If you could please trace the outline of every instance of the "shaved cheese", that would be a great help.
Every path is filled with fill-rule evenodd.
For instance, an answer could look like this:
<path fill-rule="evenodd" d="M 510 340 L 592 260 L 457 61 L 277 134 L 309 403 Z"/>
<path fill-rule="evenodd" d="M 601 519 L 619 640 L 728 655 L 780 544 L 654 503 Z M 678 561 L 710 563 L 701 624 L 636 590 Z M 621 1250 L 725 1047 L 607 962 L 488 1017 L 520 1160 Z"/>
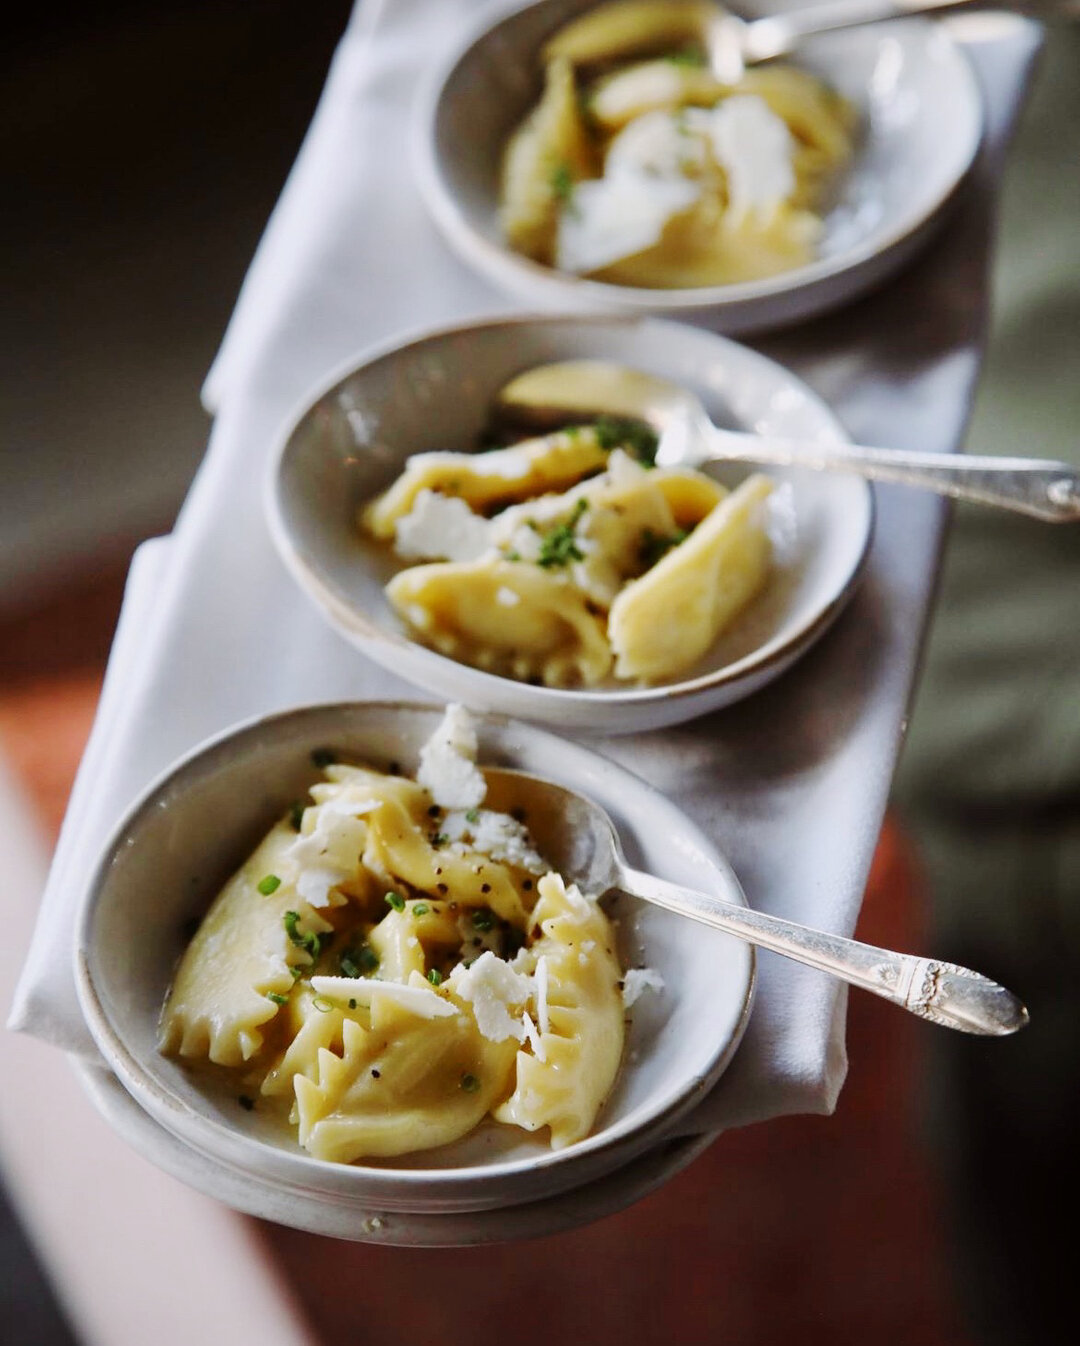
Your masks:
<path fill-rule="evenodd" d="M 786 124 L 761 97 L 741 94 L 721 102 L 711 113 L 710 137 L 717 159 L 727 174 L 732 215 L 739 219 L 752 211 L 766 220 L 795 190 L 796 182 L 793 164 L 794 142 Z"/>
<path fill-rule="evenodd" d="M 475 728 L 466 710 L 460 705 L 452 704 L 447 706 L 443 720 L 421 750 L 417 781 L 428 789 L 435 803 L 445 808 L 468 810 L 479 806 L 486 792 L 486 783 L 476 764 L 478 746 Z"/>
<path fill-rule="evenodd" d="M 556 264 L 559 269 L 575 273 L 586 274 L 649 248 L 658 242 L 666 224 L 675 215 L 689 208 L 700 196 L 701 186 L 687 179 L 660 179 L 628 171 L 577 184 L 570 202 L 560 213 L 556 245 Z"/>
<path fill-rule="evenodd" d="M 486 519 L 474 513 L 462 499 L 423 488 L 418 494 L 409 513 L 395 522 L 395 549 L 402 558 L 410 559 L 467 562 L 478 559 L 490 548 L 490 524 Z"/>
<path fill-rule="evenodd" d="M 459 843 L 467 851 L 476 851 L 495 860 L 528 870 L 534 873 L 545 873 L 549 867 L 533 847 L 530 835 L 524 825 L 508 814 L 487 809 L 465 811 L 453 810 L 446 815 L 440 829 L 450 842 Z"/>
<path fill-rule="evenodd" d="M 379 998 L 424 1018 L 450 1017 L 460 1012 L 454 1004 L 440 996 L 431 987 L 382 981 L 366 978 L 355 978 L 328 976 L 312 976 L 311 985 L 316 994 L 338 1001 L 356 1000 L 359 1005 L 372 1006 Z"/>
<path fill-rule="evenodd" d="M 497 1042 L 512 1038 L 522 1042 L 525 1032 L 519 1010 L 532 997 L 532 980 L 518 973 L 491 951 L 487 951 L 467 968 L 461 963 L 452 971 L 447 983 L 454 993 L 471 1004 L 479 1032 L 487 1039 Z M 511 1014 L 511 1009 L 517 1009 L 517 1013 Z"/>
<path fill-rule="evenodd" d="M 524 1039 L 531 1048 L 533 1053 L 540 1062 L 545 1062 L 547 1058 L 546 1050 L 542 1038 L 529 1014 L 526 1010 L 522 1016 L 522 1023 L 524 1031 Z"/>
<path fill-rule="evenodd" d="M 628 969 L 623 978 L 623 988 L 622 997 L 624 1008 L 630 1008 L 639 998 L 646 989 L 652 989 L 658 992 L 663 990 L 665 984 L 662 976 L 657 972 L 651 969 Z"/>

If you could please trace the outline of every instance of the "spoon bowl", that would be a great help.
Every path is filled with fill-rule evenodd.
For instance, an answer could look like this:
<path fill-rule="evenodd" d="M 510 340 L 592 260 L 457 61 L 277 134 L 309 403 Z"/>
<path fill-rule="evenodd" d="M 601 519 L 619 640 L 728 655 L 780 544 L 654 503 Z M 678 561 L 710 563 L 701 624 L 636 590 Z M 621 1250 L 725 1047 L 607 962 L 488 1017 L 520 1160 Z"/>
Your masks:
<path fill-rule="evenodd" d="M 1028 1024 L 1028 1012 L 1015 995 L 982 975 L 950 963 L 892 952 L 775 917 L 656 877 L 628 865 L 622 853 L 617 830 L 601 806 L 569 788 L 517 771 L 494 770 L 486 772 L 490 793 L 504 808 L 507 797 L 526 810 L 534 837 L 567 879 L 573 879 L 584 892 L 599 897 L 616 889 L 825 972 L 874 993 L 931 1022 L 976 1035 L 1006 1037 Z"/>

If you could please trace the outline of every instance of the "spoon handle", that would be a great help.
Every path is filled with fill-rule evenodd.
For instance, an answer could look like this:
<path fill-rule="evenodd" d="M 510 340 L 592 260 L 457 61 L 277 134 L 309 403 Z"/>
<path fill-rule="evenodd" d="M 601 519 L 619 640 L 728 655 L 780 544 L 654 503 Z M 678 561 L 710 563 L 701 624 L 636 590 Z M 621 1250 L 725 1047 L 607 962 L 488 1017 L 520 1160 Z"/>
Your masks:
<path fill-rule="evenodd" d="M 1080 521 L 1080 473 L 1067 463 L 1030 458 L 913 452 L 751 435 L 710 426 L 708 433 L 695 437 L 694 449 L 683 457 L 684 462 L 726 461 L 734 458 L 774 466 L 804 466 L 820 470 L 848 471 L 870 479 L 926 489 L 955 498 L 1001 507 L 1049 522 Z"/>
<path fill-rule="evenodd" d="M 742 59 L 749 64 L 790 54 L 803 39 L 821 33 L 914 15 L 932 15 L 973 8 L 1002 8 L 1042 14 L 1076 15 L 1078 7 L 1075 0 L 1042 0 L 1041 4 L 1016 0 L 1012 3 L 990 0 L 823 0 L 819 3 L 748 21 L 741 32 Z"/>
<path fill-rule="evenodd" d="M 1016 1031 L 1028 1022 L 1027 1010 L 1012 993 L 982 975 L 950 963 L 896 953 L 808 927 L 690 890 L 624 865 L 620 867 L 619 886 L 628 893 L 825 972 L 878 995 L 927 1020 L 968 1033 L 1001 1037 Z"/>

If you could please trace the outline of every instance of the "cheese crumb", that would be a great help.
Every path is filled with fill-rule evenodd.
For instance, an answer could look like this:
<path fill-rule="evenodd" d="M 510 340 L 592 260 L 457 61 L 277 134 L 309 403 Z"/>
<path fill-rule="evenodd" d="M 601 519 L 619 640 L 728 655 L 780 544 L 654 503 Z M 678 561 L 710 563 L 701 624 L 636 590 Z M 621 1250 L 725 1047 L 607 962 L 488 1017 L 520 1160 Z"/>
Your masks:
<path fill-rule="evenodd" d="M 476 731 L 466 710 L 460 705 L 452 704 L 447 706 L 443 720 L 421 750 L 417 781 L 428 789 L 436 804 L 444 808 L 469 810 L 477 807 L 482 801 L 486 792 L 486 781 L 476 765 L 478 747 Z"/>
<path fill-rule="evenodd" d="M 622 996 L 623 1006 L 628 1009 L 635 1003 L 646 989 L 652 989 L 658 992 L 664 989 L 664 978 L 657 972 L 651 969 L 642 969 L 628 969 L 624 975 Z"/>
<path fill-rule="evenodd" d="M 468 562 L 480 558 L 490 547 L 490 523 L 475 513 L 458 497 L 446 496 L 426 488 L 419 492 L 409 513 L 396 521 L 395 530 L 395 548 L 399 556 L 408 559 Z"/>
<path fill-rule="evenodd" d="M 479 1032 L 490 1041 L 499 1042 L 511 1038 L 522 1041 L 526 1031 L 519 1015 L 510 1012 L 513 1007 L 519 1010 L 530 999 L 532 992 L 532 979 L 521 975 L 490 951 L 485 951 L 468 969 L 461 964 L 454 968 L 446 984 L 462 999 L 470 1002 Z"/>

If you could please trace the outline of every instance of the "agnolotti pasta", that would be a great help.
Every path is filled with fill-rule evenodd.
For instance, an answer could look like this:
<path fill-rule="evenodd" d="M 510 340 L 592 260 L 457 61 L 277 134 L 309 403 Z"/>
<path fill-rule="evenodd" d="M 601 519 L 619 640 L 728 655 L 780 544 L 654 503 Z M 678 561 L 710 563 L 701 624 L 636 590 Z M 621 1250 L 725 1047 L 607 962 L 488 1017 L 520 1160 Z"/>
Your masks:
<path fill-rule="evenodd" d="M 194 1063 L 208 1059 L 248 1107 L 276 1113 L 291 1125 L 301 1146 L 318 1159 L 345 1163 L 386 1158 L 450 1144 L 487 1119 L 546 1134 L 555 1149 L 588 1136 L 617 1076 L 624 1040 L 623 976 L 614 947 L 612 926 L 596 901 L 563 882 L 537 854 L 522 821 L 484 805 L 486 782 L 475 764 L 476 738 L 461 709 L 453 706 L 424 752 L 417 781 L 362 767 L 328 764 L 308 803 L 277 824 L 220 892 L 181 959 L 161 1017 L 160 1050 Z"/>
<path fill-rule="evenodd" d="M 552 687 L 594 687 L 615 682 L 659 683 L 694 668 L 769 582 L 771 551 L 765 502 L 773 487 L 767 477 L 755 475 L 732 493 L 698 470 L 653 467 L 657 437 L 639 422 L 607 416 L 510 447 L 471 454 L 422 454 L 408 460 L 399 479 L 361 510 L 361 525 L 380 540 L 392 538 L 394 553 L 407 564 L 386 585 L 387 600 L 414 636 L 441 654 L 492 673 Z"/>
<path fill-rule="evenodd" d="M 712 4 L 671 0 L 617 0 L 589 11 L 554 34 L 541 53 L 546 79 L 540 101 L 510 138 L 504 153 L 500 202 L 503 233 L 516 252 L 558 269 L 613 283 L 652 288 L 678 288 L 735 283 L 766 277 L 809 262 L 816 253 L 834 186 L 853 155 L 855 120 L 851 105 L 810 72 L 778 62 L 748 70 L 733 85 L 720 82 L 708 66 L 705 37 L 717 10 Z"/>

